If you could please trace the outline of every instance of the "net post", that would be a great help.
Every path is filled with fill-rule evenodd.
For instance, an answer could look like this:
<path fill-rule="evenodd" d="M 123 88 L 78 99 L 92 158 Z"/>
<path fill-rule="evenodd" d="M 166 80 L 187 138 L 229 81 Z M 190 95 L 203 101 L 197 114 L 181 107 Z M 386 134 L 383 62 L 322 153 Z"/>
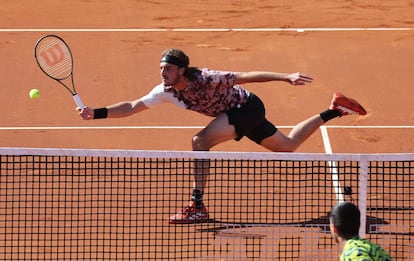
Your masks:
<path fill-rule="evenodd" d="M 367 210 L 367 196 L 368 190 L 367 192 L 368 180 L 368 159 L 362 155 L 360 157 L 360 166 L 359 171 L 360 169 L 359 182 L 359 186 L 358 205 L 360 210 L 361 216 L 359 234 L 362 238 L 365 238 L 366 234 L 366 230 Z"/>

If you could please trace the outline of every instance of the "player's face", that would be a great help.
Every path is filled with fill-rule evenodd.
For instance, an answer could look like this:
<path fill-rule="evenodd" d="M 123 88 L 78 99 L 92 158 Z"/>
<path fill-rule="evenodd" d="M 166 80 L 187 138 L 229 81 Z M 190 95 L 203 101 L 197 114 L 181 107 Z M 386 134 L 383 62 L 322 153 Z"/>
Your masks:
<path fill-rule="evenodd" d="M 165 86 L 172 86 L 176 85 L 179 81 L 181 76 L 182 76 L 181 71 L 179 67 L 175 65 L 163 62 L 161 63 L 160 64 L 160 73 L 162 81 Z"/>

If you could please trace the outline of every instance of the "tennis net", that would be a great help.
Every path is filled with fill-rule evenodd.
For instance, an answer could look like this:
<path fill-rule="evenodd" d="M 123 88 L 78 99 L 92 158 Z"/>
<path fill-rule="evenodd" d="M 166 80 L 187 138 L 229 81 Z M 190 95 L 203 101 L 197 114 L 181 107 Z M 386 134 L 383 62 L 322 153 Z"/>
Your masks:
<path fill-rule="evenodd" d="M 361 235 L 383 246 L 397 260 L 408 260 L 414 253 L 414 154 L 331 154 L 205 152 L 161 151 L 0 148 L 0 260 L 312 260 L 337 260 L 340 250 L 330 237 L 328 215 L 331 207 L 339 201 L 352 201 L 360 207 L 362 215 Z M 211 218 L 209 222 L 194 224 L 169 224 L 168 219 L 188 203 L 191 195 L 194 164 L 201 160 L 209 162 L 209 179 L 204 199 Z"/>

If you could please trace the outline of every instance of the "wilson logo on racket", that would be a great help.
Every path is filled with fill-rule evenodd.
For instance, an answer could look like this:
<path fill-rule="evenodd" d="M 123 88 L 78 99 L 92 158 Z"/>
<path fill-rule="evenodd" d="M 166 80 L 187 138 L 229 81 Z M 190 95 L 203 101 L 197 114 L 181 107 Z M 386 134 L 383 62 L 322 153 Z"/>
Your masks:
<path fill-rule="evenodd" d="M 45 50 L 40 53 L 41 56 L 44 60 L 48 66 L 52 67 L 61 62 L 65 59 L 65 56 L 63 51 L 60 45 L 59 44 L 55 44 L 55 45 Z"/>

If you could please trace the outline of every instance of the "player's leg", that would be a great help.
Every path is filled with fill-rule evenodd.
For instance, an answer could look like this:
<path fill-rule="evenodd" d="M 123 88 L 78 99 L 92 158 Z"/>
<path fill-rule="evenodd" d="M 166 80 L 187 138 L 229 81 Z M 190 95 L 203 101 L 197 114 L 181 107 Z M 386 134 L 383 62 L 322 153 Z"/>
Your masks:
<path fill-rule="evenodd" d="M 208 151 L 214 146 L 225 141 L 231 140 L 236 137 L 235 127 L 229 124 L 228 114 L 222 113 L 208 124 L 208 125 L 195 135 L 192 140 L 192 147 L 193 151 Z M 203 194 L 207 180 L 209 171 L 209 162 L 205 160 L 196 160 L 195 163 L 195 167 L 194 169 L 195 173 L 194 188 L 198 188 Z"/>
<path fill-rule="evenodd" d="M 209 220 L 209 214 L 203 202 L 203 194 L 208 180 L 210 164 L 209 159 L 198 159 L 194 161 L 193 178 L 194 176 L 193 190 L 190 203 L 183 210 L 169 218 L 169 222 L 173 224 L 194 223 L 205 222 Z M 214 146 L 222 142 L 236 138 L 235 126 L 229 124 L 229 120 L 227 114 L 223 113 L 210 122 L 208 125 L 194 136 L 192 142 L 192 147 L 194 151 L 207 151 Z"/>
<path fill-rule="evenodd" d="M 295 126 L 287 136 L 279 131 L 272 135 L 263 139 L 260 144 L 266 148 L 273 151 L 279 151 L 291 152 L 295 150 L 311 135 L 322 125 L 326 122 L 334 118 L 352 114 L 366 115 L 366 111 L 358 102 L 351 98 L 346 97 L 340 93 L 334 93 L 329 109 L 317 115 L 315 115 L 301 122 Z"/>
<path fill-rule="evenodd" d="M 207 125 L 207 126 L 193 137 L 192 144 L 193 150 L 198 151 L 207 151 L 217 144 L 234 139 L 239 140 L 252 129 L 263 121 L 265 112 L 264 106 L 261 100 L 253 94 L 251 94 L 247 103 L 241 106 L 237 106 L 221 114 Z M 187 223 L 202 222 L 209 217 L 203 202 L 203 195 L 209 175 L 209 160 L 196 160 L 194 168 L 194 179 L 192 199 L 189 205 L 181 212 L 170 218 L 170 223 L 183 223 L 190 219 Z"/>
<path fill-rule="evenodd" d="M 193 137 L 192 142 L 192 149 L 195 151 L 207 151 L 216 145 L 225 141 L 231 140 L 236 138 L 236 134 L 235 127 L 229 123 L 229 119 L 227 113 L 222 113 L 213 120 L 204 128 Z"/>
<path fill-rule="evenodd" d="M 295 126 L 291 131 L 288 136 L 285 135 L 279 130 L 273 135 L 262 140 L 261 145 L 266 148 L 272 151 L 279 152 L 293 152 L 322 125 L 325 124 L 319 114 L 314 116 L 303 121 Z"/>

